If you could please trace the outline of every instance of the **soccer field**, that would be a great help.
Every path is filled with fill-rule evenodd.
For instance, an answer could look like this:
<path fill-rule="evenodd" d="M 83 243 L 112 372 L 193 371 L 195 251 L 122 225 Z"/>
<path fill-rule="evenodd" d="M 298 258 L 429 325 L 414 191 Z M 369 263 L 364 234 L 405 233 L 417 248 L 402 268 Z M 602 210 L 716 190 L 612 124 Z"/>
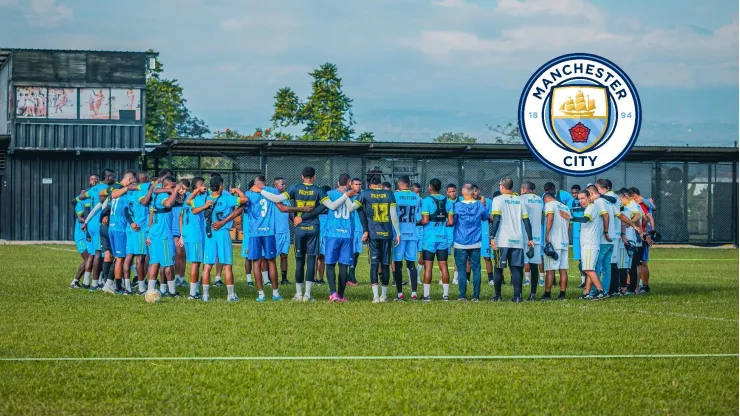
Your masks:
<path fill-rule="evenodd" d="M 67 288 L 80 259 L 72 245 L 42 246 L 0 246 L 0 375 L 0 414 L 174 414 L 440 414 L 737 414 L 738 404 L 738 250 L 656 249 L 651 252 L 651 294 L 593 302 L 577 300 L 579 280 L 575 263 L 571 262 L 568 302 L 510 304 L 488 302 L 493 288 L 484 283 L 480 303 L 441 302 L 441 285 L 433 284 L 433 302 L 371 304 L 367 257 L 361 257 L 358 274 L 359 287 L 348 287 L 349 304 L 328 304 L 328 286 L 314 286 L 315 303 L 293 303 L 294 284 L 280 288 L 286 301 L 255 303 L 256 288 L 246 289 L 242 259 L 235 256 L 238 303 L 226 303 L 226 288 L 212 288 L 210 304 L 170 298 L 149 306 L 140 296 L 124 297 Z M 96 357 L 140 357 L 148 360 L 79 360 Z M 68 360 L 28 361 L 6 360 L 25 357 L 64 358 Z M 410 357 L 396 360 L 360 360 L 356 356 Z M 197 357 L 237 357 L 241 360 L 201 360 Z M 730 354 L 726 356 L 679 357 L 683 354 Z M 351 359 L 294 359 L 304 357 L 343 357 Z M 642 357 L 596 357 L 604 355 L 646 355 Z M 505 285 L 504 298 L 511 297 L 511 286 Z M 457 286 L 451 286 L 450 298 L 457 298 Z M 281 357 L 254 361 L 247 357 Z M 154 360 L 163 357 L 177 357 L 183 360 Z M 433 360 L 416 356 L 441 356 Z"/>

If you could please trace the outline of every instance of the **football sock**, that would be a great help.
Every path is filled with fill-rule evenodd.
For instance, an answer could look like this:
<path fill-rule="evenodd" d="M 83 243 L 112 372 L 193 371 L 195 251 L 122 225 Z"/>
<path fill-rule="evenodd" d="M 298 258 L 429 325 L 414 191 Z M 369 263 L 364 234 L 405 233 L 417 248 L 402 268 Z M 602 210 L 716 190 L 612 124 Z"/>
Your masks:
<path fill-rule="evenodd" d="M 488 279 L 489 281 L 493 281 L 494 280 L 494 276 L 493 272 L 489 272 L 488 275 Z"/>
<path fill-rule="evenodd" d="M 316 261 L 316 256 L 310 255 L 309 255 L 306 262 L 306 278 L 305 280 L 313 283 L 316 280 L 314 280 L 316 265 L 315 267 Z"/>
<path fill-rule="evenodd" d="M 339 279 L 338 296 L 343 299 L 346 286 L 347 282 L 348 270 L 349 266 L 339 264 Z"/>
<path fill-rule="evenodd" d="M 258 293 L 258 297 L 264 297 L 265 295 L 264 296 L 264 292 L 263 290 L 259 290 Z"/>
<path fill-rule="evenodd" d="M 531 271 L 529 272 L 524 272 L 525 282 L 527 281 L 531 281 Z"/>
<path fill-rule="evenodd" d="M 302 283 L 296 283 L 296 294 L 302 296 Z"/>
<path fill-rule="evenodd" d="M 371 284 L 376 285 L 377 285 L 378 281 L 378 263 L 371 263 L 370 268 L 370 276 Z"/>
<path fill-rule="evenodd" d="M 99 285 L 99 280 L 95 279 L 93 279 L 92 282 L 92 286 L 94 287 Z"/>
<path fill-rule="evenodd" d="M 381 267 L 382 273 L 382 277 L 381 282 L 383 286 L 388 286 L 390 279 L 390 266 L 388 265 L 382 265 Z"/>
<path fill-rule="evenodd" d="M 396 261 L 398 262 L 394 262 L 395 268 L 393 272 L 394 280 L 396 286 L 397 292 L 398 293 L 402 293 L 403 282 L 402 273 L 402 262 L 400 261 Z"/>
<path fill-rule="evenodd" d="M 141 280 L 139 280 L 138 283 L 139 291 L 142 292 L 143 292 L 147 290 L 147 287 L 145 281 Z"/>
<path fill-rule="evenodd" d="M 126 291 L 132 291 L 132 280 L 130 279 L 125 279 L 125 287 Z"/>
<path fill-rule="evenodd" d="M 234 285 L 227 285 L 227 289 L 228 297 L 233 297 L 234 295 Z"/>
<path fill-rule="evenodd" d="M 252 282 L 252 275 L 251 273 L 246 275 L 246 281 L 249 282 L 247 283 Z"/>
<path fill-rule="evenodd" d="M 428 284 L 424 283 L 423 286 L 424 293 L 424 297 L 429 297 L 430 295 L 431 288 L 431 284 Z"/>
<path fill-rule="evenodd" d="M 166 282 L 169 284 L 167 284 L 169 291 L 169 293 L 174 295 L 176 292 L 176 282 L 173 280 Z"/>
<path fill-rule="evenodd" d="M 132 273 L 135 278 L 138 278 L 138 273 L 136 269 L 136 267 L 132 267 L 131 270 Z M 134 265 L 136 264 L 132 265 L 132 266 L 136 266 Z"/>
<path fill-rule="evenodd" d="M 410 283 L 411 283 L 412 292 L 416 292 L 417 291 L 418 279 L 418 273 L 417 269 L 414 265 L 414 262 L 408 262 L 407 260 L 406 264 L 408 269 Z"/>
<path fill-rule="evenodd" d="M 459 273 L 458 271 L 454 271 L 454 281 L 458 281 L 458 277 Z"/>
<path fill-rule="evenodd" d="M 267 284 L 270 283 L 269 276 L 267 271 L 262 271 L 261 274 L 262 274 L 262 278 L 263 284 Z"/>
<path fill-rule="evenodd" d="M 312 287 L 314 283 L 313 281 L 307 281 L 306 284 L 306 290 L 304 296 L 309 298 L 311 297 L 311 293 Z"/>
<path fill-rule="evenodd" d="M 443 296 L 449 296 L 449 284 L 444 284 L 443 282 Z"/>
<path fill-rule="evenodd" d="M 112 280 L 112 279 L 110 275 L 110 270 L 113 263 L 111 262 L 104 262 L 102 270 L 103 270 L 102 274 L 103 280 L 107 283 L 108 280 Z"/>
<path fill-rule="evenodd" d="M 501 295 L 501 289 L 503 277 L 503 269 L 499 268 L 494 268 L 493 278 L 494 284 L 494 288 L 495 296 L 500 297 Z"/>
<path fill-rule="evenodd" d="M 205 285 L 202 286 L 203 291 L 203 295 L 204 297 L 208 297 L 209 295 L 209 287 L 211 286 L 203 284 Z"/>
<path fill-rule="evenodd" d="M 514 297 L 521 297 L 522 287 L 522 281 L 523 267 L 511 267 L 511 280 L 513 287 L 514 293 Z"/>
<path fill-rule="evenodd" d="M 190 296 L 196 296 L 197 294 L 197 283 L 190 283 Z"/>
<path fill-rule="evenodd" d="M 373 296 L 374 298 L 378 298 L 379 296 L 379 292 L 377 284 L 373 284 L 372 287 Z"/>
<path fill-rule="evenodd" d="M 122 279 L 115 279 L 115 287 L 116 291 L 121 291 L 122 289 Z"/>
<path fill-rule="evenodd" d="M 531 276 L 530 287 L 530 291 L 532 294 L 536 294 L 538 282 L 539 280 L 539 271 L 537 267 L 533 267 L 530 272 Z"/>
<path fill-rule="evenodd" d="M 179 274 L 175 274 L 175 282 L 178 283 L 179 283 L 179 282 L 182 278 Z"/>
<path fill-rule="evenodd" d="M 283 271 L 282 270 L 281 275 L 283 281 L 287 280 L 287 271 Z"/>
<path fill-rule="evenodd" d="M 149 280 L 148 283 L 148 289 L 149 291 L 153 291 L 156 290 L 156 280 Z"/>
<path fill-rule="evenodd" d="M 326 267 L 326 274 L 330 291 L 330 295 L 336 293 L 336 273 L 334 265 L 331 265 L 327 264 Z"/>
<path fill-rule="evenodd" d="M 581 284 L 584 284 L 585 282 L 585 275 L 581 274 Z"/>
<path fill-rule="evenodd" d="M 611 263 L 611 278 L 609 287 L 608 292 L 611 294 L 617 292 L 619 284 L 619 271 L 616 263 Z"/>
<path fill-rule="evenodd" d="M 423 266 L 424 265 L 420 264 L 416 267 L 417 277 L 418 278 L 416 279 L 421 280 L 421 276 L 423 275 Z"/>
<path fill-rule="evenodd" d="M 221 276 L 217 276 L 219 275 L 215 276 L 215 280 L 216 282 L 221 281 Z"/>
<path fill-rule="evenodd" d="M 83 284 L 85 285 L 89 285 L 90 283 L 90 277 L 91 273 L 89 272 L 85 272 L 84 275 Z"/>
<path fill-rule="evenodd" d="M 387 297 L 388 286 L 383 285 L 381 291 L 381 296 L 383 297 Z"/>
<path fill-rule="evenodd" d="M 300 283 L 302 284 L 304 281 L 304 267 L 305 261 L 304 257 L 296 257 L 296 259 L 295 280 L 297 284 Z"/>
<path fill-rule="evenodd" d="M 279 294 L 279 290 L 276 286 L 272 291 L 272 295 L 273 297 L 280 296 Z"/>

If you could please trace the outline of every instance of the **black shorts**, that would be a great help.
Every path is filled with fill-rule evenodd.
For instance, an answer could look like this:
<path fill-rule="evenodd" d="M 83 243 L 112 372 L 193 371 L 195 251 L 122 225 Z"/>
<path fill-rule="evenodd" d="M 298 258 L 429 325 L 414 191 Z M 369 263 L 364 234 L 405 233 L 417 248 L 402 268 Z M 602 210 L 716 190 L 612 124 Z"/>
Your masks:
<path fill-rule="evenodd" d="M 319 253 L 319 234 L 315 233 L 310 234 L 295 234 L 295 257 L 301 258 L 307 255 L 310 256 L 317 256 Z"/>
<path fill-rule="evenodd" d="M 448 259 L 449 249 L 442 250 L 436 250 L 436 252 L 428 251 L 426 250 L 422 250 L 422 259 L 425 261 L 434 261 L 436 256 L 437 261 L 447 261 Z"/>
<path fill-rule="evenodd" d="M 495 267 L 500 268 L 506 268 L 508 262 L 509 267 L 524 267 L 524 250 L 521 248 L 499 248 L 499 255 L 496 260 Z"/>
<path fill-rule="evenodd" d="M 102 253 L 108 252 L 112 252 L 111 245 L 109 237 L 108 226 L 101 224 L 100 229 L 100 244 Z"/>
<path fill-rule="evenodd" d="M 380 263 L 384 265 L 389 265 L 391 261 L 391 256 L 392 240 L 388 239 L 369 239 L 368 244 L 371 264 L 374 263 Z"/>

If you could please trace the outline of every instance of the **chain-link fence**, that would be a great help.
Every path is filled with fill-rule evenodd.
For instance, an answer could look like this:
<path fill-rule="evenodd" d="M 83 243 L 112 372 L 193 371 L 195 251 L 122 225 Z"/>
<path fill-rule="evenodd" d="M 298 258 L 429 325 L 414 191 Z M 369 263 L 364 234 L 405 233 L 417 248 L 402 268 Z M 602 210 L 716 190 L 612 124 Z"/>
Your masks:
<path fill-rule="evenodd" d="M 516 188 L 524 180 L 532 181 L 536 187 L 536 193 L 541 194 L 545 183 L 552 182 L 561 189 L 569 190 L 574 183 L 583 187 L 596 181 L 597 177 L 569 177 L 557 174 L 533 160 L 509 160 L 458 158 L 436 159 L 414 158 L 386 158 L 359 156 L 328 156 L 282 155 L 276 156 L 184 155 L 171 154 L 158 160 L 156 165 L 149 159 L 146 167 L 154 176 L 156 168 L 171 168 L 180 179 L 204 176 L 207 180 L 212 172 L 218 172 L 224 177 L 226 185 L 245 189 L 256 174 L 264 173 L 270 183 L 276 177 L 284 177 L 288 184 L 300 183 L 302 169 L 309 165 L 316 170 L 316 184 L 334 186 L 339 175 L 343 173 L 362 180 L 365 185 L 371 176 L 379 176 L 381 181 L 393 184 L 401 176 L 408 175 L 412 182 L 420 183 L 425 194 L 430 179 L 437 178 L 445 185 L 470 183 L 478 185 L 484 195 L 489 196 L 497 190 L 500 179 L 511 176 Z M 725 243 L 737 243 L 737 163 L 715 163 L 667 162 L 654 161 L 650 162 L 623 162 L 598 177 L 608 178 L 612 181 L 614 190 L 624 187 L 637 187 L 645 198 L 652 198 L 657 209 L 655 213 L 656 226 L 666 243 L 716 244 Z"/>

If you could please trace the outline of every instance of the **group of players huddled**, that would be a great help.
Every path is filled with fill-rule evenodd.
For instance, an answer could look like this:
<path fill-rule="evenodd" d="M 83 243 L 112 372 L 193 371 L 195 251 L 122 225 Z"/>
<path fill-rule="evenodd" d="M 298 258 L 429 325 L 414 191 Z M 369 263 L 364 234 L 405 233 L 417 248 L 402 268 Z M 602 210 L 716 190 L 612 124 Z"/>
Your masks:
<path fill-rule="evenodd" d="M 324 271 L 330 288 L 329 302 L 346 302 L 346 285 L 358 285 L 355 270 L 365 243 L 368 247 L 373 303 L 386 302 L 391 275 L 396 287 L 395 301 L 404 301 L 404 263 L 411 288 L 410 300 L 418 300 L 417 287 L 423 285 L 422 301 L 431 301 L 431 280 L 435 259 L 440 270 L 444 301 L 449 300 L 448 256 L 455 258 L 452 284 L 459 285 L 459 301 L 467 300 L 467 284 L 472 280 L 472 301 L 478 301 L 481 293 L 481 259 L 485 262 L 489 284 L 494 287 L 492 301 L 500 301 L 505 267 L 510 268 L 514 303 L 523 301 L 522 286 L 530 285 L 529 300 L 534 300 L 538 285 L 545 288 L 540 300 L 551 300 L 551 287 L 559 282 L 559 301 L 566 298 L 569 262 L 569 233 L 572 227 L 574 260 L 578 260 L 584 299 L 591 300 L 649 292 L 648 248 L 661 237 L 655 231 L 652 200 L 643 198 L 637 188 L 623 188 L 614 193 L 610 180 L 602 178 L 582 189 L 576 184 L 569 193 L 547 182 L 542 195 L 535 194 L 535 184 L 524 181 L 517 195 L 511 178 L 503 178 L 492 198 L 485 198 L 476 184 L 448 185 L 444 193 L 440 179 L 429 180 L 426 197 L 422 197 L 422 186 L 403 175 L 397 180 L 395 192 L 377 176 L 370 177 L 365 191 L 361 180 L 340 174 L 334 188 L 315 186 L 315 170 L 309 166 L 302 170 L 302 183 L 288 187 L 284 178 L 275 178 L 269 187 L 264 176 L 257 175 L 245 190 L 225 187 L 223 177 L 214 172 L 210 178 L 176 179 L 172 171 L 164 168 L 153 182 L 145 172 L 126 171 L 118 182 L 114 171 L 106 169 L 101 176 L 90 175 L 89 188 L 74 199 L 76 219 L 74 237 L 82 262 L 70 287 L 121 295 L 142 295 L 157 290 L 165 297 L 181 297 L 176 287 L 190 285 L 189 299 L 208 301 L 210 286 L 227 286 L 227 301 L 239 301 L 234 288 L 232 227 L 235 219 L 241 218 L 243 235 L 241 249 L 249 287 L 256 284 L 259 303 L 267 300 L 263 288 L 270 285 L 273 301 L 282 300 L 278 287 L 287 284 L 287 259 L 291 243 L 291 221 L 294 225 L 295 301 L 313 301 L 312 285 L 323 284 Z M 282 279 L 279 284 L 276 258 L 280 257 Z"/>

